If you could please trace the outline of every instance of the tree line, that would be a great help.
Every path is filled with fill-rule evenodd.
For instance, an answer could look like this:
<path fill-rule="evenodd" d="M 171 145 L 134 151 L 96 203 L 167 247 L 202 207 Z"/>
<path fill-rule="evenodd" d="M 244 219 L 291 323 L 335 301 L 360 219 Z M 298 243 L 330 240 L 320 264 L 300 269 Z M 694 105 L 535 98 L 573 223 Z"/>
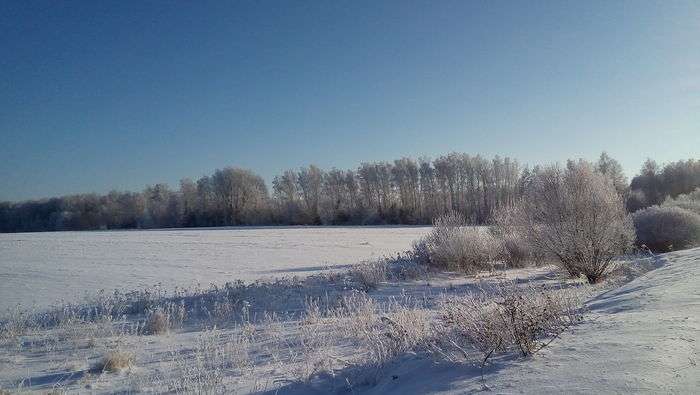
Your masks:
<path fill-rule="evenodd" d="M 403 158 L 392 161 L 366 162 L 353 169 L 336 169 L 324 170 L 314 165 L 285 171 L 273 178 L 270 191 L 264 179 L 250 170 L 232 167 L 217 170 L 196 180 L 182 179 L 177 190 L 165 184 L 150 185 L 140 192 L 112 191 L 105 195 L 79 194 L 32 201 L 0 203 L 0 232 L 187 227 L 235 226 L 240 225 L 309 225 L 430 224 L 435 217 L 453 212 L 463 216 L 469 224 L 489 224 L 496 209 L 514 204 L 522 195 L 524 187 L 538 169 L 521 166 L 516 160 L 506 157 L 487 158 L 460 153 L 451 153 L 431 160 L 427 158 Z M 662 169 L 649 160 L 629 185 L 620 164 L 603 152 L 596 165 L 596 169 L 610 178 L 618 192 L 626 197 L 629 207 L 636 209 L 652 205 L 666 197 L 689 192 L 700 185 L 700 162 L 692 160 L 670 163 Z"/>
<path fill-rule="evenodd" d="M 700 160 L 690 159 L 669 163 L 662 167 L 651 159 L 647 159 L 637 176 L 632 179 L 629 188 L 629 196 L 627 202 L 628 209 L 633 212 L 646 207 L 663 203 L 666 199 L 674 199 L 682 194 L 688 194 L 700 186 Z"/>

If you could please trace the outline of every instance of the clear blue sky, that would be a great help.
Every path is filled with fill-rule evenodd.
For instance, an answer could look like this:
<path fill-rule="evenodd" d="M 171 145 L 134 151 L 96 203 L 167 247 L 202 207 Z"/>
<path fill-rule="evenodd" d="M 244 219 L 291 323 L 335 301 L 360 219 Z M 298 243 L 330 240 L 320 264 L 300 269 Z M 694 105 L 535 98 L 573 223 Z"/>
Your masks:
<path fill-rule="evenodd" d="M 700 1 L 564 1 L 560 2 L 478 1 L 228 1 L 214 2 L 160 1 L 4 1 L 0 2 L 0 201 L 115 189 L 140 190 L 148 183 L 166 182 L 175 187 L 181 177 L 197 177 L 228 165 L 251 168 L 269 180 L 283 169 L 314 163 L 322 167 L 353 168 L 362 161 L 391 160 L 402 156 L 439 155 L 453 151 L 508 155 L 530 164 L 584 157 L 592 159 L 605 149 L 633 176 L 648 155 L 662 162 L 700 156 Z"/>

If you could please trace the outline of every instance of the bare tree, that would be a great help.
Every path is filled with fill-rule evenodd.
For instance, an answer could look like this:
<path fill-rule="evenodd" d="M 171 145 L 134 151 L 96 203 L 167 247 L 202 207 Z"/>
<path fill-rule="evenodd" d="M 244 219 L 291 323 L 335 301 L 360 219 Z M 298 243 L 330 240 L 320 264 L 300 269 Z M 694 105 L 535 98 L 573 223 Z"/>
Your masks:
<path fill-rule="evenodd" d="M 143 193 L 145 202 L 147 217 L 146 224 L 150 227 L 170 227 L 177 226 L 180 217 L 179 212 L 179 202 L 175 193 L 171 191 L 168 185 L 163 183 L 151 186 L 147 186 Z"/>
<path fill-rule="evenodd" d="M 344 223 L 349 222 L 351 207 L 351 197 L 346 185 L 346 173 L 338 169 L 334 168 L 325 173 L 323 181 L 323 192 L 321 206 L 321 218 L 323 223 Z"/>
<path fill-rule="evenodd" d="M 310 165 L 309 167 L 300 169 L 297 178 L 299 189 L 303 197 L 307 219 L 311 224 L 320 224 L 321 222 L 319 212 L 323 183 L 323 171 L 315 165 Z"/>
<path fill-rule="evenodd" d="M 419 194 L 418 167 L 414 160 L 410 158 L 403 158 L 395 161 L 391 169 L 392 175 L 392 180 L 398 190 L 400 207 L 400 217 L 402 221 L 409 223 L 414 222 L 418 215 L 420 203 Z"/>
<path fill-rule="evenodd" d="M 419 167 L 421 201 L 421 218 L 424 222 L 428 222 L 437 216 L 438 211 L 437 192 L 437 188 L 435 176 L 435 171 L 431 163 L 430 159 L 421 157 Z"/>
<path fill-rule="evenodd" d="M 197 222 L 198 226 L 212 226 L 223 225 L 222 219 L 217 221 L 216 210 L 217 206 L 216 205 L 211 176 L 204 176 L 197 180 Z"/>
<path fill-rule="evenodd" d="M 297 173 L 293 170 L 287 170 L 281 175 L 275 176 L 272 182 L 273 188 L 273 197 L 276 204 L 276 214 L 280 222 L 290 224 L 302 223 L 300 206 L 301 198 L 297 185 Z"/>
<path fill-rule="evenodd" d="M 229 225 L 238 225 L 265 222 L 264 213 L 267 202 L 267 188 L 263 179 L 249 170 L 228 167 L 221 170 L 216 170 L 212 178 L 213 189 L 217 200 L 217 206 L 221 208 L 224 216 L 224 224 Z"/>
<path fill-rule="evenodd" d="M 181 224 L 184 226 L 196 226 L 197 222 L 197 186 L 190 178 L 185 178 L 180 181 L 180 191 L 182 215 Z"/>

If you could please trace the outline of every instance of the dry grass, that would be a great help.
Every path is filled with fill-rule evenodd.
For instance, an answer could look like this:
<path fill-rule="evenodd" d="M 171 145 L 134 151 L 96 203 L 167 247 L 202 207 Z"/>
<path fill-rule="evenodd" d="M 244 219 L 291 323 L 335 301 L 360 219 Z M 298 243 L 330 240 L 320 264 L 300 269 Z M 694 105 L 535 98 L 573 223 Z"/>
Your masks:
<path fill-rule="evenodd" d="M 96 365 L 93 369 L 94 371 L 105 372 L 119 372 L 131 368 L 134 363 L 134 353 L 122 350 L 117 349 L 108 351 Z"/>
<path fill-rule="evenodd" d="M 264 386 L 272 390 L 289 382 L 307 383 L 320 377 L 334 380 L 338 386 L 370 384 L 381 376 L 386 366 L 406 354 L 423 353 L 456 361 L 456 354 L 471 361 L 480 359 L 465 351 L 475 347 L 486 354 L 495 347 L 499 351 L 517 350 L 520 344 L 527 350 L 533 350 L 559 328 L 544 317 L 545 325 L 538 320 L 545 310 L 566 311 L 563 307 L 569 306 L 549 291 L 525 287 L 527 292 L 517 292 L 507 287 L 503 290 L 491 288 L 475 295 L 445 297 L 441 303 L 427 305 L 425 300 L 403 295 L 380 302 L 363 291 L 351 290 L 331 299 L 323 297 L 305 299 L 305 308 L 299 314 L 278 315 L 274 312 L 220 329 L 204 329 L 189 347 L 172 349 L 169 358 L 159 360 L 159 371 L 139 370 L 129 375 L 129 388 L 134 391 L 161 392 L 206 392 L 236 389 L 239 381 L 246 381 L 245 377 L 268 377 L 273 371 L 276 378 Z M 135 356 L 120 346 L 105 354 L 92 370 L 98 372 L 116 372 L 132 368 Z M 110 334 L 133 344 L 142 334 L 155 332 L 125 327 Z M 167 321 L 166 313 L 156 310 L 148 316 L 150 322 Z M 74 322 L 76 334 L 89 323 Z M 513 316 L 512 326 L 503 325 L 502 319 Z M 108 334 L 100 332 L 89 335 L 100 337 Z M 173 336 L 188 336 L 187 332 Z"/>
<path fill-rule="evenodd" d="M 235 283 L 205 290 L 147 293 L 125 297 L 121 294 L 102 299 L 98 313 L 73 305 L 61 312 L 58 326 L 32 326 L 39 322 L 17 313 L 13 332 L 51 333 L 55 340 L 37 342 L 30 351 L 56 354 L 68 338 L 87 360 L 95 357 L 99 350 L 85 347 L 86 342 L 99 344 L 108 339 L 119 338 L 121 346 L 106 353 L 93 370 L 99 372 L 116 372 L 132 368 L 135 354 L 124 351 L 123 341 L 133 345 L 143 341 L 154 345 L 169 339 L 144 338 L 140 335 L 165 333 L 174 325 L 185 324 L 185 330 L 171 334 L 179 346 L 157 361 L 159 369 L 138 369 L 129 373 L 129 390 L 151 392 L 188 392 L 235 391 L 239 383 L 251 379 L 269 378 L 266 388 L 271 390 L 291 382 L 304 383 L 320 378 L 332 378 L 340 386 L 370 383 L 381 375 L 387 365 L 407 354 L 421 353 L 456 360 L 455 354 L 474 361 L 474 355 L 462 352 L 472 348 L 488 350 L 500 341 L 495 336 L 512 339 L 498 347 L 499 351 L 516 350 L 521 343 L 526 350 L 531 350 L 555 332 L 555 326 L 533 330 L 531 325 L 542 312 L 539 307 L 560 311 L 559 300 L 548 293 L 509 293 L 492 288 L 472 296 L 454 296 L 439 304 L 440 295 L 416 299 L 403 293 L 394 297 L 373 298 L 366 291 L 386 282 L 427 276 L 426 267 L 406 258 L 381 260 L 354 267 L 344 272 L 333 272 L 302 279 L 281 279 L 273 282 Z M 504 326 L 500 321 L 510 313 L 513 318 L 511 327 Z M 147 356 L 138 355 L 144 366 L 151 364 Z M 111 313 L 125 311 L 122 316 L 113 319 Z M 525 299 L 511 298 L 511 294 Z"/>
<path fill-rule="evenodd" d="M 442 316 L 444 333 L 441 337 L 466 356 L 465 347 L 473 347 L 482 354 L 484 364 L 493 354 L 515 349 L 523 356 L 531 355 L 547 345 L 567 328 L 581 320 L 581 299 L 578 291 L 567 289 L 548 289 L 529 284 L 519 285 L 513 282 L 502 282 L 488 290 L 484 289 L 474 294 L 447 298 L 442 303 Z"/>
<path fill-rule="evenodd" d="M 23 334 L 60 327 L 72 328 L 86 324 L 100 323 L 106 328 L 112 325 L 116 318 L 126 318 L 131 321 L 142 321 L 145 334 L 165 334 L 171 327 L 196 323 L 208 327 L 237 321 L 244 322 L 251 317 L 262 316 L 267 312 L 285 312 L 303 309 L 306 300 L 310 298 L 321 298 L 334 299 L 351 290 L 368 291 L 375 289 L 379 284 L 389 281 L 419 279 L 427 276 L 426 268 L 408 257 L 383 258 L 356 265 L 347 270 L 339 272 L 334 271 L 316 274 L 304 278 L 287 277 L 250 283 L 239 281 L 226 283 L 222 286 L 212 285 L 208 288 L 177 288 L 171 292 L 157 285 L 141 291 L 124 292 L 116 290 L 112 293 L 100 292 L 82 304 L 63 303 L 48 310 L 39 311 L 18 306 L 0 316 L 0 342 L 10 341 Z"/>
<path fill-rule="evenodd" d="M 428 276 L 427 268 L 417 262 L 409 256 L 402 256 L 400 255 L 394 258 L 382 258 L 372 261 L 359 264 L 352 267 L 347 271 L 347 274 L 354 284 L 361 284 L 360 290 L 365 291 L 374 290 L 382 283 L 390 281 L 405 281 L 409 280 L 422 279 Z"/>
<path fill-rule="evenodd" d="M 158 335 L 167 333 L 170 328 L 170 316 L 161 310 L 156 310 L 148 316 L 145 325 L 144 330 L 146 334 L 153 335 Z"/>

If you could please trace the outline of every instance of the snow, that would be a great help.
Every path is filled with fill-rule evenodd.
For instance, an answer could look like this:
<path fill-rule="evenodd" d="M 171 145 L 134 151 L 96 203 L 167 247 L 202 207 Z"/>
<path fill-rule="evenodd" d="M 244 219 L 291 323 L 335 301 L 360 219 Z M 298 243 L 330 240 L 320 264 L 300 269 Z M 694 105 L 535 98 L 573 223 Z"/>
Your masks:
<path fill-rule="evenodd" d="M 35 304 L 39 307 L 46 306 L 59 300 L 73 301 L 84 293 L 93 294 L 99 290 L 127 289 L 131 290 L 142 289 L 160 283 L 167 287 L 218 284 L 240 279 L 247 281 L 290 274 L 303 276 L 323 270 L 329 266 L 339 268 L 366 260 L 405 251 L 410 248 L 411 242 L 427 232 L 428 227 L 392 226 L 373 226 L 369 227 L 273 227 L 128 231 L 67 232 L 0 234 L 0 312 L 19 303 L 25 306 Z"/>
<path fill-rule="evenodd" d="M 582 324 L 578 325 L 531 358 L 498 361 L 487 368 L 482 383 L 479 369 L 474 367 L 433 362 L 426 359 L 407 358 L 386 372 L 379 384 L 367 390 L 367 394 L 416 394 L 420 393 L 459 394 L 488 390 L 498 393 L 696 393 L 700 387 L 700 355 L 697 348 L 700 337 L 700 248 L 665 254 L 657 258 L 662 266 L 622 286 L 594 297 L 586 304 L 590 310 Z"/>
<path fill-rule="evenodd" d="M 494 357 L 482 372 L 476 362 L 451 363 L 423 353 L 402 355 L 391 361 L 371 384 L 353 383 L 352 393 L 381 394 L 458 394 L 480 392 L 507 393 L 695 393 L 700 386 L 698 343 L 700 332 L 700 247 L 639 260 L 603 286 L 585 286 L 591 296 L 586 303 L 588 311 L 583 322 L 574 326 L 537 354 L 527 358 L 510 355 Z M 76 289 L 90 289 L 85 284 L 97 270 L 103 278 L 122 275 L 120 281 L 138 288 L 137 273 L 155 272 L 148 280 L 186 280 L 186 275 L 199 275 L 220 283 L 229 277 L 206 273 L 212 267 L 237 273 L 235 277 L 314 273 L 327 263 L 338 262 L 336 268 L 375 255 L 403 250 L 426 228 L 366 228 L 249 229 L 146 232 L 97 232 L 81 234 L 10 235 L 2 240 L 3 260 L 11 249 L 13 239 L 23 240 L 24 263 L 36 265 L 20 273 L 25 277 L 52 267 L 46 259 L 54 253 L 66 263 L 68 255 L 79 258 L 76 267 L 93 268 L 78 279 L 63 279 L 70 289 L 63 294 L 73 296 Z M 109 393 L 122 390 L 130 392 L 173 379 L 173 355 L 190 355 L 206 333 L 195 327 L 177 328 L 163 336 L 135 336 L 107 326 L 106 335 L 96 336 L 93 346 L 83 330 L 105 333 L 98 324 L 93 327 L 68 327 L 28 334 L 0 348 L 0 388 L 24 387 L 32 392 L 57 388 L 71 392 Z M 552 266 L 517 269 L 469 277 L 440 274 L 426 280 L 385 284 L 369 295 L 376 300 L 388 300 L 407 295 L 416 298 L 435 296 L 442 292 L 467 293 L 478 283 L 506 278 L 545 284 L 573 283 Z M 298 368 L 301 361 L 263 362 L 271 356 L 258 352 L 251 354 L 260 367 L 225 378 L 228 388 L 242 393 L 267 390 L 281 394 L 324 394 L 348 391 L 340 373 L 334 377 L 319 376 L 307 383 L 296 382 L 287 386 L 290 371 Z M 134 370 L 123 374 L 95 373 L 90 367 L 114 344 L 137 353 Z M 295 322 L 284 322 L 256 328 L 264 342 L 273 334 L 286 343 L 294 333 Z M 184 266 L 168 273 L 168 260 L 154 257 L 161 253 Z M 242 327 L 220 327 L 221 336 L 235 336 Z M 354 349 L 336 350 L 339 357 L 352 356 Z M 47 240 L 63 237 L 63 243 L 50 244 Z M 237 253 L 235 267 L 226 256 Z M 3 280 L 2 296 L 11 294 Z M 269 266 L 262 258 L 278 257 Z M 50 275 L 60 277 L 60 271 L 54 267 Z M 257 264 L 246 265 L 245 261 L 258 258 Z M 250 245 L 262 249 L 255 254 Z"/>

